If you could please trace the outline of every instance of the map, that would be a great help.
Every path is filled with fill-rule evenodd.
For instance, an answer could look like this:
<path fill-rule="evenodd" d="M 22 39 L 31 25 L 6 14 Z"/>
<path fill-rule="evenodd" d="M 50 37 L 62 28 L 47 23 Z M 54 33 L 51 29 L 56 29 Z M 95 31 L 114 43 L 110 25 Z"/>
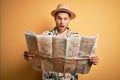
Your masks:
<path fill-rule="evenodd" d="M 89 72 L 92 65 L 89 61 L 89 57 L 91 54 L 95 54 L 96 50 L 97 43 L 98 39 L 98 35 L 94 36 L 89 36 L 73 37 L 69 37 L 71 38 L 57 36 L 45 35 L 38 35 L 32 32 L 28 31 L 26 31 L 25 34 L 26 42 L 28 47 L 28 51 L 33 52 L 35 55 L 35 57 L 31 60 L 34 71 L 35 70 L 42 72 L 48 72 L 52 71 L 64 73 L 76 73 L 85 74 Z"/>

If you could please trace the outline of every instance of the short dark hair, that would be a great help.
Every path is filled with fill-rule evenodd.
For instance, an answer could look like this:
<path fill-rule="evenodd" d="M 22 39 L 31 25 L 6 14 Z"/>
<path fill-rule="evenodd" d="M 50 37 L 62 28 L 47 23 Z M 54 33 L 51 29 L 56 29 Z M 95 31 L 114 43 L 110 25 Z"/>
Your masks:
<path fill-rule="evenodd" d="M 71 17 L 71 14 L 65 11 L 59 11 L 55 13 L 55 17 L 58 13 L 63 12 L 61 13 L 66 13 L 70 16 L 68 17 Z"/>

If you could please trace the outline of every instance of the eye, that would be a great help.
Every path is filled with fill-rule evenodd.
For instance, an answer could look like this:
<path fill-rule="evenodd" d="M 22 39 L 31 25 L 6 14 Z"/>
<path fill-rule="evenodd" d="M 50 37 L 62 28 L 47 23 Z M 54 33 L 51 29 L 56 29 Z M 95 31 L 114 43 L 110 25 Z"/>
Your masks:
<path fill-rule="evenodd" d="M 56 19 L 61 20 L 61 17 L 56 17 Z"/>
<path fill-rule="evenodd" d="M 68 18 L 64 18 L 64 20 L 68 20 Z"/>

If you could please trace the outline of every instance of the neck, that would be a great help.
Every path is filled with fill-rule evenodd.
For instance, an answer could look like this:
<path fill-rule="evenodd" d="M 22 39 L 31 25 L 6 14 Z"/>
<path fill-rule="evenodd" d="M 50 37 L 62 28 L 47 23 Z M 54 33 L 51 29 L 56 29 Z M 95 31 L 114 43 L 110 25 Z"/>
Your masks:
<path fill-rule="evenodd" d="M 65 36 L 67 33 L 67 29 L 63 32 L 59 32 L 58 30 L 58 34 L 61 36 Z"/>

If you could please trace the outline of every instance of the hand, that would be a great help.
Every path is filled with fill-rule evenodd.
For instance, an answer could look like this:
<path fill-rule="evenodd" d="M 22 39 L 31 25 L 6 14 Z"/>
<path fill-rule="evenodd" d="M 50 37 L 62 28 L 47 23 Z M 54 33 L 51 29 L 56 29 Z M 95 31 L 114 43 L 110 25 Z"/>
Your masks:
<path fill-rule="evenodd" d="M 99 61 L 99 57 L 95 55 L 90 55 L 90 62 L 95 65 L 97 65 Z"/>
<path fill-rule="evenodd" d="M 24 51 L 24 59 L 27 61 L 31 61 L 29 60 L 33 59 L 34 55 L 35 56 L 32 52 Z"/>

